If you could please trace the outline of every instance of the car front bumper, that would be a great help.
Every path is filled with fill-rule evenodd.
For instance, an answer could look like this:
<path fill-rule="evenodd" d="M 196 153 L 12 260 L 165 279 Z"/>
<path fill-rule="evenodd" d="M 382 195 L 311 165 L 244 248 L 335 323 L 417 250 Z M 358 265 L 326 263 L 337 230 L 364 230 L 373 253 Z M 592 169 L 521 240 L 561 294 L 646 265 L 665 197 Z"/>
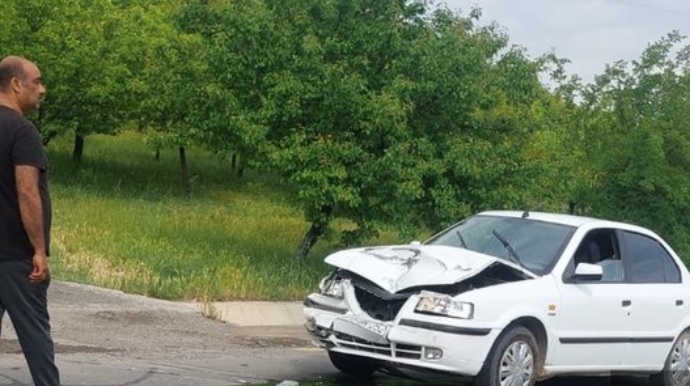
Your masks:
<path fill-rule="evenodd" d="M 451 373 L 468 376 L 475 376 L 480 371 L 492 345 L 500 332 L 494 329 L 459 326 L 450 318 L 414 314 L 413 310 L 402 308 L 397 319 L 389 322 L 376 321 L 365 314 L 355 314 L 335 299 L 312 293 L 305 302 L 304 314 L 306 319 L 305 326 L 317 346 L 330 350 L 389 363 L 397 366 Z"/>

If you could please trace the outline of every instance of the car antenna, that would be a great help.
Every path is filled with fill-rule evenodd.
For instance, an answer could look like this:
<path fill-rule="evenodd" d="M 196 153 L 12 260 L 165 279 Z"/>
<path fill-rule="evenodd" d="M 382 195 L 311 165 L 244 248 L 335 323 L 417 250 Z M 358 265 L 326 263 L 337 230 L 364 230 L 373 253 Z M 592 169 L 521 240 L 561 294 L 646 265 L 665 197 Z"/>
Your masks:
<path fill-rule="evenodd" d="M 529 216 L 529 211 L 527 210 L 525 210 L 522 215 L 521 217 L 524 218 L 528 218 Z"/>

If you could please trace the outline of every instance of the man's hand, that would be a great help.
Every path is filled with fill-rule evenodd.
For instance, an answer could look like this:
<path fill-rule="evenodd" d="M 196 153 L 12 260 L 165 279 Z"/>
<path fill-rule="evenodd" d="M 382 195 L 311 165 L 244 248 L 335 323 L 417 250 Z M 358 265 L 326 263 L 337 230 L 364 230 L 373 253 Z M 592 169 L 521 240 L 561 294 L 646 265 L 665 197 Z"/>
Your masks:
<path fill-rule="evenodd" d="M 49 276 L 49 269 L 48 260 L 45 254 L 35 254 L 33 257 L 33 270 L 29 276 L 29 281 L 34 284 L 38 284 L 46 280 Z"/>

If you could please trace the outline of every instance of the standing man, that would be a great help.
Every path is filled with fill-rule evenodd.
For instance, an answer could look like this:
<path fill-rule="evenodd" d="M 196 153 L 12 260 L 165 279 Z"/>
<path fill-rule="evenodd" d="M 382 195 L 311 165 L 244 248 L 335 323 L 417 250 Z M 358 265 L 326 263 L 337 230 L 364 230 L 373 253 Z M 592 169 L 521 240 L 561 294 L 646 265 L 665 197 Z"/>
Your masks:
<path fill-rule="evenodd" d="M 54 347 L 50 332 L 50 320 L 47 305 L 47 292 L 50 281 L 48 260 L 50 239 L 51 205 L 47 179 L 47 159 L 39 133 L 35 127 L 25 116 L 27 112 L 38 108 L 42 95 L 46 92 L 38 66 L 22 57 L 10 56 L 0 61 L 0 323 L 6 311 L 10 316 L 34 382 L 35 386 L 60 386 L 59 375 L 54 359 Z"/>

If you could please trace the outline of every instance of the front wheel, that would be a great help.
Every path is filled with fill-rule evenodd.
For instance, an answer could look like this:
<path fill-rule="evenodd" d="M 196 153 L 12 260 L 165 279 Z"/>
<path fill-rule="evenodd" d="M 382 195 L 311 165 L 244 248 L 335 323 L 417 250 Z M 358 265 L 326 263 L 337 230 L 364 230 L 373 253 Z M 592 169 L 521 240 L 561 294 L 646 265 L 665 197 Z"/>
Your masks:
<path fill-rule="evenodd" d="M 505 331 L 501 334 L 490 351 L 482 369 L 475 379 L 475 386 L 531 386 L 535 384 L 538 360 L 538 351 L 535 337 L 527 328 L 519 326 Z"/>
<path fill-rule="evenodd" d="M 368 378 L 379 368 L 378 364 L 373 360 L 356 356 L 344 354 L 338 352 L 328 351 L 329 357 L 332 363 L 337 369 L 346 374 L 356 378 Z"/>
<path fill-rule="evenodd" d="M 690 385 L 690 331 L 686 330 L 677 338 L 665 362 L 664 370 L 660 373 L 653 375 L 650 379 L 652 386 L 686 386 Z"/>

